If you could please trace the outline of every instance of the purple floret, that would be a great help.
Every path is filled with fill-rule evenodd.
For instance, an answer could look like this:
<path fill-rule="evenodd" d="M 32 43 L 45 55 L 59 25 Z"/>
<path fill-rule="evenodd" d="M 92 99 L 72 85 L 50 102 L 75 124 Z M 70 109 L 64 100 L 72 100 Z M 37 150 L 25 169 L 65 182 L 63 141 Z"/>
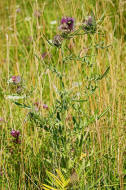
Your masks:
<path fill-rule="evenodd" d="M 12 129 L 11 134 L 14 138 L 18 138 L 20 134 L 20 131 L 16 130 L 18 131 L 14 130 L 13 130 Z"/>
<path fill-rule="evenodd" d="M 48 109 L 48 105 L 44 104 L 43 103 L 43 108 L 46 109 Z"/>
<path fill-rule="evenodd" d="M 12 79 L 13 83 L 17 84 L 21 82 L 21 77 L 19 76 L 12 76 Z"/>
<path fill-rule="evenodd" d="M 74 21 L 75 23 L 74 18 L 69 17 L 65 17 L 61 19 L 60 31 L 61 30 L 64 32 L 69 32 L 73 30 L 74 28 Z"/>
<path fill-rule="evenodd" d="M 64 17 L 63 19 L 62 17 L 61 24 L 65 24 L 69 26 L 67 27 L 71 30 L 73 30 L 74 26 L 74 18 L 68 17 Z"/>

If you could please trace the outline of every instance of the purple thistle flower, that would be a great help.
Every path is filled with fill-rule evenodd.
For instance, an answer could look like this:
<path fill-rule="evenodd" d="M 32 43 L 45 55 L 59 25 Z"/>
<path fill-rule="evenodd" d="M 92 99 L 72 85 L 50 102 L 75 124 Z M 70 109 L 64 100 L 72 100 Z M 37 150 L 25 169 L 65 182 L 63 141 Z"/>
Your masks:
<path fill-rule="evenodd" d="M 14 143 L 19 144 L 22 142 L 19 140 L 20 131 L 16 130 L 18 131 L 14 130 L 13 130 L 12 129 L 11 134 L 15 139 L 13 141 Z"/>
<path fill-rule="evenodd" d="M 12 76 L 11 78 L 13 83 L 15 84 L 19 84 L 21 81 L 21 77 L 19 76 Z"/>
<path fill-rule="evenodd" d="M 69 17 L 65 17 L 61 19 L 61 24 L 59 28 L 62 32 L 67 33 L 71 32 L 74 28 L 74 22 L 75 22 L 74 18 Z"/>
<path fill-rule="evenodd" d="M 48 105 L 44 104 L 43 105 L 43 109 L 48 109 Z"/>
<path fill-rule="evenodd" d="M 11 134 L 14 138 L 18 139 L 20 134 L 20 131 L 16 130 L 18 131 L 14 130 L 13 130 L 12 129 Z"/>

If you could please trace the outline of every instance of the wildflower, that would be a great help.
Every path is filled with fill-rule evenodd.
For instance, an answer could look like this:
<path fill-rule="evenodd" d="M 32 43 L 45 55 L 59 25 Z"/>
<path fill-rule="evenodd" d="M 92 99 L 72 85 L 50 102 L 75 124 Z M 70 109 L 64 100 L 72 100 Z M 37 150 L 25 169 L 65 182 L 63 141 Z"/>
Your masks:
<path fill-rule="evenodd" d="M 48 105 L 44 104 L 43 105 L 43 109 L 48 109 Z"/>
<path fill-rule="evenodd" d="M 19 76 L 12 76 L 9 81 L 10 83 L 19 84 L 21 81 L 21 77 Z"/>
<path fill-rule="evenodd" d="M 61 19 L 61 24 L 59 28 L 63 33 L 67 33 L 71 32 L 74 28 L 74 18 L 69 17 L 65 17 Z"/>
<path fill-rule="evenodd" d="M 20 131 L 16 130 L 12 130 L 11 133 L 11 135 L 15 138 L 14 142 L 17 144 L 20 144 L 19 135 L 20 135 Z"/>
<path fill-rule="evenodd" d="M 34 105 L 35 111 L 37 111 L 37 113 L 40 109 L 41 105 L 40 104 L 42 103 L 38 102 L 35 102 Z"/>
<path fill-rule="evenodd" d="M 21 133 L 17 130 L 16 132 L 16 130 L 12 130 L 11 133 L 11 134 L 14 138 L 18 138 L 20 134 Z"/>
<path fill-rule="evenodd" d="M 61 35 L 55 35 L 53 40 L 53 44 L 58 47 L 60 47 L 62 43 L 63 39 Z"/>

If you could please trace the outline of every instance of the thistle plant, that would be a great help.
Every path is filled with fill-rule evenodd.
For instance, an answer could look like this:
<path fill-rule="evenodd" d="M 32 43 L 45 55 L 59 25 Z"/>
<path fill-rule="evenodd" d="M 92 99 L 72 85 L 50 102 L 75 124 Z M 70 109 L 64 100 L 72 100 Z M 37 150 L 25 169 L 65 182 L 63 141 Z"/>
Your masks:
<path fill-rule="evenodd" d="M 49 128 L 53 138 L 53 142 L 54 146 L 53 147 L 54 153 L 58 155 L 60 151 L 61 156 L 57 158 L 58 160 L 58 164 L 63 168 L 71 169 L 75 167 L 76 169 L 77 159 L 79 163 L 79 160 L 83 152 L 83 146 L 85 139 L 88 135 L 89 132 L 85 133 L 85 128 L 94 123 L 106 114 L 110 107 L 106 108 L 100 115 L 96 110 L 96 115 L 89 115 L 88 112 L 84 112 L 82 108 L 82 104 L 86 104 L 90 95 L 94 93 L 98 87 L 99 81 L 103 79 L 107 74 L 109 70 L 109 65 L 103 73 L 98 74 L 94 74 L 92 61 L 92 55 L 84 56 L 84 57 L 75 55 L 71 53 L 69 56 L 65 56 L 66 48 L 63 44 L 66 39 L 68 40 L 75 37 L 82 35 L 91 35 L 95 34 L 97 29 L 95 17 L 93 13 L 85 19 L 79 29 L 75 30 L 74 25 L 75 19 L 68 17 L 62 18 L 61 23 L 59 27 L 61 34 L 54 37 L 53 44 L 61 49 L 62 55 L 62 59 L 64 64 L 69 60 L 80 61 L 82 69 L 85 62 L 88 68 L 93 71 L 91 72 L 91 76 L 87 76 L 86 79 L 87 86 L 81 90 L 84 92 L 79 95 L 73 93 L 72 89 L 67 89 L 64 83 L 64 72 L 59 72 L 54 64 L 48 66 L 48 69 L 56 75 L 59 79 L 61 85 L 57 92 L 59 98 L 55 100 L 55 103 L 53 108 L 53 112 L 49 115 L 50 121 L 49 125 L 52 124 Z M 55 189 L 45 184 L 44 189 Z M 70 119 L 68 116 L 69 110 L 73 110 Z M 68 122 L 69 122 L 72 128 L 67 128 Z M 74 112 L 77 112 L 75 117 Z M 52 116 L 52 120 L 51 118 L 50 116 Z"/>
<path fill-rule="evenodd" d="M 33 126 L 43 129 L 45 134 L 49 134 L 52 141 L 50 144 L 50 150 L 47 154 L 47 158 L 50 154 L 53 159 L 57 160 L 54 164 L 52 160 L 49 166 L 53 169 L 54 168 L 58 168 L 59 166 L 64 169 L 69 171 L 69 175 L 73 168 L 81 167 L 81 162 L 84 149 L 84 145 L 85 141 L 88 136 L 88 127 L 93 123 L 94 123 L 106 114 L 110 107 L 105 108 L 100 114 L 96 108 L 94 115 L 91 115 L 87 109 L 84 110 L 84 105 L 88 108 L 89 100 L 90 96 L 95 93 L 96 90 L 99 86 L 99 81 L 105 77 L 109 71 L 109 65 L 103 73 L 98 73 L 96 66 L 93 62 L 95 62 L 95 58 L 98 48 L 101 48 L 100 44 L 92 44 L 92 40 L 90 46 L 86 49 L 93 49 L 94 54 L 90 54 L 82 56 L 79 53 L 78 55 L 73 52 L 69 50 L 68 45 L 70 39 L 74 39 L 80 36 L 87 35 L 90 39 L 97 32 L 97 26 L 94 14 L 92 14 L 86 18 L 78 29 L 75 28 L 75 19 L 70 17 L 63 17 L 60 24 L 59 29 L 59 33 L 54 36 L 54 37 L 51 43 L 44 34 L 44 36 L 50 46 L 50 51 L 54 48 L 61 53 L 62 66 L 59 68 L 51 56 L 49 65 L 44 59 L 39 58 L 39 56 L 35 55 L 39 62 L 42 63 L 45 70 L 49 70 L 52 75 L 56 77 L 59 84 L 55 91 L 56 95 L 52 106 L 48 108 L 47 104 L 42 104 L 38 101 L 33 104 L 29 105 L 23 104 L 17 101 L 13 101 L 16 105 L 30 110 L 27 115 L 27 119 L 31 124 Z M 71 61 L 79 62 L 81 66 L 83 77 L 85 81 L 85 87 L 81 83 L 69 88 L 67 87 L 64 81 L 65 75 L 65 64 Z M 49 186 L 48 184 L 43 186 L 44 190 L 53 189 L 62 189 L 67 190 L 68 180 L 66 182 L 59 170 L 57 170 L 57 173 L 61 179 L 61 181 L 56 177 L 52 174 L 48 172 L 49 176 L 51 176 L 52 183 L 54 183 L 54 187 Z M 48 112 L 45 115 L 41 113 L 41 108 L 45 109 Z M 90 75 L 86 75 L 86 68 L 90 71 Z M 18 137 L 12 132 L 14 139 L 15 137 L 18 143 Z M 18 80 L 15 78 L 13 78 L 13 82 L 17 84 Z M 107 47 L 102 47 L 103 49 Z M 75 88 L 77 90 L 72 90 Z"/>

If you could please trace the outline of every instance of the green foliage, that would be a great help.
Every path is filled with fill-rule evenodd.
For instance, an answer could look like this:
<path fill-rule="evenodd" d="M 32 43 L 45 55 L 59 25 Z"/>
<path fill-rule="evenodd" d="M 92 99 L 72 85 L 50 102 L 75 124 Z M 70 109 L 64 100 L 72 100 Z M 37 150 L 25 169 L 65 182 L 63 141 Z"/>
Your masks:
<path fill-rule="evenodd" d="M 48 175 L 50 181 L 48 181 L 50 185 L 55 184 L 52 186 L 56 187 L 54 188 L 48 185 L 44 184 L 43 185 L 43 189 L 46 190 L 51 190 L 49 189 L 56 190 L 67 190 L 68 189 L 67 186 L 69 185 L 70 179 L 67 179 L 67 181 L 63 175 L 60 170 L 57 169 L 56 172 L 57 172 L 57 176 L 56 176 L 53 174 L 47 171 L 47 175 Z"/>

